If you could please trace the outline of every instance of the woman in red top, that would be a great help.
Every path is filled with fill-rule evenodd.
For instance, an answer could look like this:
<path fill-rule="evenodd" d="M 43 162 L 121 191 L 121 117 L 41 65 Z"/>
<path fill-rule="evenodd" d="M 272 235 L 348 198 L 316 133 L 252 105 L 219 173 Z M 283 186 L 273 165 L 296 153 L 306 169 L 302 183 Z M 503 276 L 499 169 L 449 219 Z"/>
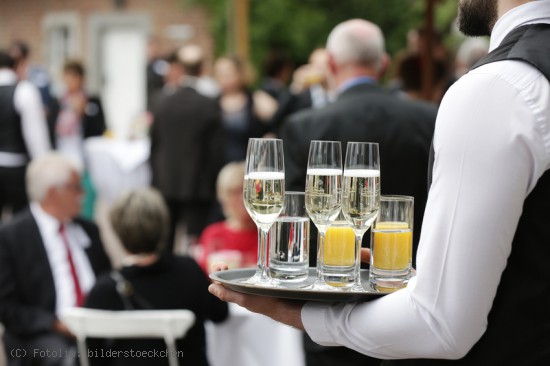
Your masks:
<path fill-rule="evenodd" d="M 213 254 L 219 254 L 224 261 L 232 262 L 231 257 L 236 257 L 236 265 L 240 267 L 255 266 L 257 259 L 257 228 L 245 209 L 243 201 L 243 186 L 245 166 L 244 162 L 227 164 L 220 172 L 217 179 L 217 196 L 227 220 L 209 225 L 203 232 L 200 238 L 198 261 L 202 268 L 208 273 L 209 258 Z"/>

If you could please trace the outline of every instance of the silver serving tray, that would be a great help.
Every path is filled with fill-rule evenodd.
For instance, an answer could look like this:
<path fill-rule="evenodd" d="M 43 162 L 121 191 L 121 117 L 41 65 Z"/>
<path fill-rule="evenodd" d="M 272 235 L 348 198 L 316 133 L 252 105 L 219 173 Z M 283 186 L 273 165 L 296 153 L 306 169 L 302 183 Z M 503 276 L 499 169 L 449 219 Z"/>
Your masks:
<path fill-rule="evenodd" d="M 213 281 L 221 283 L 226 287 L 234 291 L 247 294 L 290 299 L 324 301 L 364 301 L 385 295 L 388 293 L 379 292 L 372 288 L 368 280 L 369 274 L 368 270 L 361 270 L 361 281 L 365 292 L 353 292 L 335 287 L 334 290 L 318 290 L 304 289 L 303 287 L 313 284 L 316 278 L 316 268 L 309 268 L 309 275 L 307 279 L 299 283 L 279 282 L 280 287 L 265 287 L 243 283 L 243 281 L 253 276 L 256 270 L 255 268 L 247 268 L 245 269 L 238 269 L 228 270 L 211 273 L 210 277 Z"/>

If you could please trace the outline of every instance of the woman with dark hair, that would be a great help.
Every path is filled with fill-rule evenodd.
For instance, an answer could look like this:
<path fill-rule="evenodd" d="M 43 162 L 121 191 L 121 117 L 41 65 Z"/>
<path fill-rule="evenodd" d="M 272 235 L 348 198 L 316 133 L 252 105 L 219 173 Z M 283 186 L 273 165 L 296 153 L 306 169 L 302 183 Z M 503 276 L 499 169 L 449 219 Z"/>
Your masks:
<path fill-rule="evenodd" d="M 209 282 L 202 270 L 194 260 L 188 257 L 160 256 L 161 246 L 166 237 L 169 218 L 167 207 L 159 193 L 155 190 L 148 188 L 127 193 L 116 202 L 111 209 L 110 216 L 113 228 L 129 255 L 123 261 L 123 265 L 119 272 L 114 272 L 107 276 L 100 277 L 88 296 L 85 306 L 90 308 L 110 310 L 187 309 L 193 311 L 196 317 L 196 322 L 183 339 L 177 341 L 178 356 L 181 365 L 207 365 L 204 320 L 209 319 L 215 322 L 221 322 L 227 317 L 228 311 L 227 305 L 209 294 L 207 290 Z M 89 349 L 113 350 L 118 351 L 118 355 L 135 354 L 139 351 L 154 351 L 146 353 L 154 356 L 155 350 L 163 351 L 167 348 L 162 340 L 117 340 L 116 342 L 96 341 L 96 348 L 91 341 Z M 91 351 L 92 363 L 100 365 L 155 365 L 168 364 L 168 360 L 138 357 L 101 358 L 102 352 L 98 350 L 97 354 Z"/>
<path fill-rule="evenodd" d="M 222 123 L 226 134 L 225 147 L 225 162 L 244 161 L 246 154 L 248 139 L 252 137 L 260 137 L 269 130 L 268 125 L 277 108 L 277 101 L 264 91 L 251 91 L 250 87 L 252 79 L 250 69 L 247 63 L 235 56 L 229 56 L 218 59 L 214 66 L 214 75 L 220 87 L 221 93 L 219 100 L 222 111 Z"/>

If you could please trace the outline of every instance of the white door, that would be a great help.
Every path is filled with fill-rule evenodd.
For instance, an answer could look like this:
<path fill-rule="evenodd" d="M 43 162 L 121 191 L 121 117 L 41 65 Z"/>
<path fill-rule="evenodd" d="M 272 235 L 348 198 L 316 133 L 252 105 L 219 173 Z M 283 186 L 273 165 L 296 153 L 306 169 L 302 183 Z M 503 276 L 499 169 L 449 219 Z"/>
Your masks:
<path fill-rule="evenodd" d="M 146 104 L 146 33 L 142 29 L 134 27 L 121 27 L 111 26 L 104 29 L 100 38 L 100 72 L 102 84 L 101 89 L 102 102 L 104 107 L 107 124 L 117 138 L 125 138 L 129 136 L 135 121 L 141 117 L 145 110 Z"/>

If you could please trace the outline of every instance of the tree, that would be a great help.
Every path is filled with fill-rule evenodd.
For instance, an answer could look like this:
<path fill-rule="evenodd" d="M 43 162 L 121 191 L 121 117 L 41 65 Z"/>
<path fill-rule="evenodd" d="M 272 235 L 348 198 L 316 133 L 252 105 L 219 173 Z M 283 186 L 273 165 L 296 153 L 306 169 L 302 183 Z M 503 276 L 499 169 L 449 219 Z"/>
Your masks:
<path fill-rule="evenodd" d="M 424 0 L 250 0 L 250 38 L 251 60 L 254 65 L 258 65 L 271 48 L 283 48 L 298 64 L 306 61 L 310 52 L 316 47 L 324 45 L 331 29 L 338 23 L 351 18 L 362 18 L 372 21 L 380 26 L 386 37 L 386 47 L 389 53 L 393 54 L 406 46 L 406 35 L 409 29 L 423 25 Z M 227 53 L 227 7 L 232 1 L 218 0 L 181 0 L 188 6 L 204 6 L 211 13 L 211 30 L 217 45 L 216 53 L 219 55 Z M 456 12 L 456 0 L 442 0 L 440 8 L 445 11 L 437 16 L 436 21 L 440 30 L 447 30 Z"/>

